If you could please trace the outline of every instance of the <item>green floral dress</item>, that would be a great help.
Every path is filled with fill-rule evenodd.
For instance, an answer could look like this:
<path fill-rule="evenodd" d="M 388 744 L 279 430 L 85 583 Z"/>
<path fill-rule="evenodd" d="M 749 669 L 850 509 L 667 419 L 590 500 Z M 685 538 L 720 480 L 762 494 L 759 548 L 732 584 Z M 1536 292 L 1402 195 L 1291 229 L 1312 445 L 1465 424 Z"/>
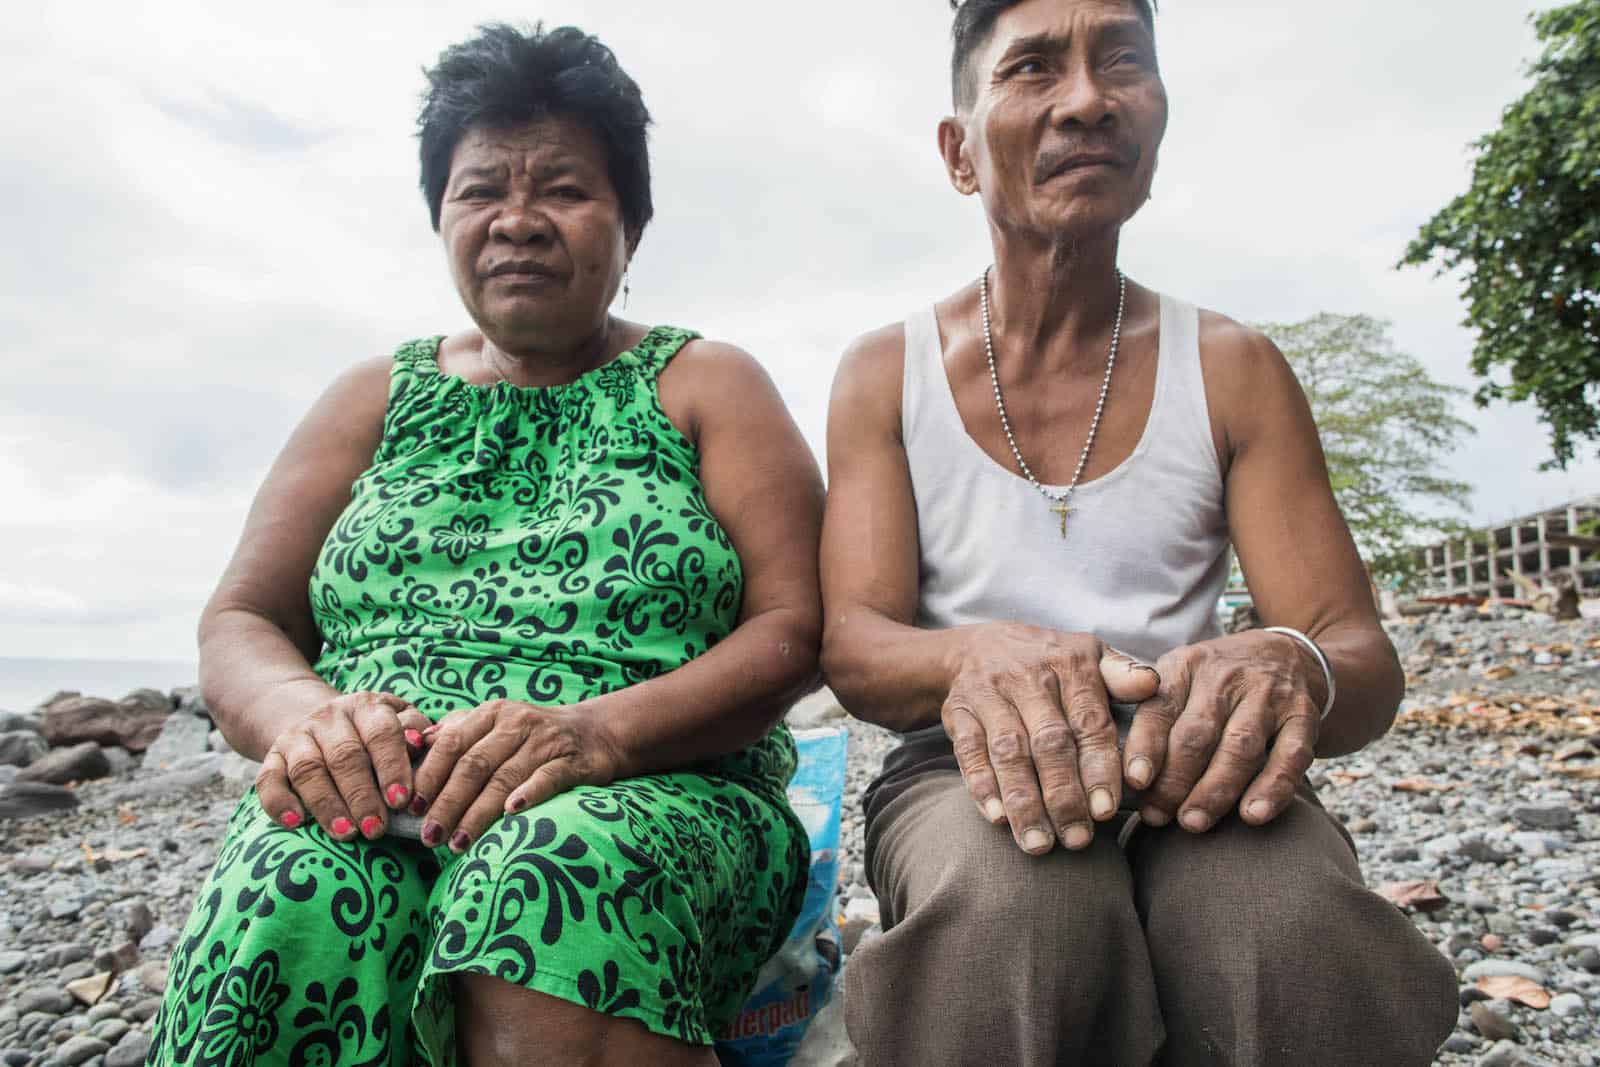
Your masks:
<path fill-rule="evenodd" d="M 783 941 L 804 897 L 808 838 L 784 797 L 795 763 L 793 740 L 782 726 L 748 749 L 702 766 L 569 791 L 536 808 L 502 818 L 461 856 L 396 839 L 336 843 L 313 824 L 291 832 L 269 820 L 251 792 L 243 799 L 174 954 L 149 1061 L 156 1064 L 446 1064 L 456 1061 L 451 973 L 481 973 L 644 1024 L 655 1032 L 701 1045 L 736 1014 L 763 964 Z M 740 560 L 702 495 L 696 452 L 660 409 L 656 376 L 693 334 L 659 326 L 615 360 L 562 387 L 476 386 L 437 369 L 438 338 L 404 344 L 396 354 L 381 446 L 325 544 L 309 587 L 326 650 L 315 669 L 337 689 L 395 692 L 434 718 L 496 698 L 567 705 L 660 676 L 703 653 L 735 627 L 743 593 Z"/>

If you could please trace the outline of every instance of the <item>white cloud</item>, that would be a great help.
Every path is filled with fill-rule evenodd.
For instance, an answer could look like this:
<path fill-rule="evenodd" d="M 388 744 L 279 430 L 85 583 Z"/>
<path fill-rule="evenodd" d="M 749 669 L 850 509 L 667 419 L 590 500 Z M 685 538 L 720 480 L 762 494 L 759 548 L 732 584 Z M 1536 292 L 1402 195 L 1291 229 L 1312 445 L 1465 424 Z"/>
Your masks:
<path fill-rule="evenodd" d="M 412 3 L 378 5 L 50 4 L 15 13 L 0 52 L 0 195 L 12 210 L 0 266 L 0 317 L 9 327 L 0 367 L 0 654 L 188 656 L 194 616 L 231 548 L 251 492 L 295 419 L 341 367 L 411 337 L 457 329 L 463 322 L 416 187 L 412 126 L 422 65 L 505 7 Z M 942 0 L 900 0 L 838 7 L 557 0 L 537 13 L 600 33 L 637 77 L 658 122 L 652 147 L 658 214 L 633 270 L 630 316 L 689 325 L 745 345 L 768 365 L 812 443 L 820 448 L 829 380 L 842 347 L 860 331 L 898 318 L 976 275 L 988 253 L 980 212 L 948 189 L 935 151 L 934 126 L 946 108 L 948 7 Z M 1532 53 L 1524 3 L 1463 6 L 1456 0 L 1305 5 L 1222 0 L 1167 0 L 1157 21 L 1174 114 L 1152 203 L 1127 231 L 1123 261 L 1139 279 L 1246 320 L 1291 320 L 1329 309 L 1388 317 L 1398 342 L 1446 380 L 1471 385 L 1455 282 L 1392 268 L 1418 225 L 1466 185 L 1469 142 L 1490 128 L 1519 89 L 1521 63 Z M 1600 489 L 1600 464 L 1588 459 L 1566 474 L 1537 474 L 1545 437 L 1528 411 L 1466 408 L 1483 432 L 1450 461 L 1454 474 L 1476 483 L 1475 515 L 1486 520 Z"/>

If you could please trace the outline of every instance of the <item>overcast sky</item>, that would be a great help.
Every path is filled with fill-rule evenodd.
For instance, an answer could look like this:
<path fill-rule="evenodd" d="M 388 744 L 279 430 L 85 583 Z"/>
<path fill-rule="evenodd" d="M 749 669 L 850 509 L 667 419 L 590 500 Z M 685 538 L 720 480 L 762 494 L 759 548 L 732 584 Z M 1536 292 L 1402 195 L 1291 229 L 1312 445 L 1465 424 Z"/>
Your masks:
<path fill-rule="evenodd" d="M 979 207 L 948 189 L 935 149 L 934 127 L 946 108 L 948 8 L 942 0 L 830 0 L 801 4 L 594 1 L 539 4 L 35 4 L 10 12 L 0 54 L 0 183 L 9 231 L 0 260 L 0 317 L 5 337 L 0 405 L 0 655 L 192 658 L 194 617 L 230 552 L 252 492 L 296 418 L 342 367 L 412 337 L 454 331 L 465 323 L 417 189 L 413 123 L 423 64 L 486 19 L 570 21 L 602 36 L 641 85 L 654 116 L 655 218 L 633 267 L 630 317 L 686 325 L 748 347 L 771 370 L 813 446 L 821 448 L 828 386 L 841 348 L 857 333 L 904 315 L 977 275 L 988 257 Z M 1248 321 L 1299 319 L 1325 310 L 1387 317 L 1398 343 L 1444 380 L 1471 385 L 1456 281 L 1392 268 L 1419 224 L 1467 183 L 1469 142 L 1493 126 L 1534 49 L 1524 0 L 1345 0 L 1341 3 L 1165 0 L 1157 27 L 1173 113 L 1152 202 L 1127 231 L 1123 263 L 1138 280 Z M 1537 474 L 1546 439 L 1531 412 L 1462 405 L 1482 433 L 1449 460 L 1454 474 L 1477 485 L 1472 517 L 1488 521 L 1600 490 L 1600 465 L 1591 458 L 1563 474 Z"/>

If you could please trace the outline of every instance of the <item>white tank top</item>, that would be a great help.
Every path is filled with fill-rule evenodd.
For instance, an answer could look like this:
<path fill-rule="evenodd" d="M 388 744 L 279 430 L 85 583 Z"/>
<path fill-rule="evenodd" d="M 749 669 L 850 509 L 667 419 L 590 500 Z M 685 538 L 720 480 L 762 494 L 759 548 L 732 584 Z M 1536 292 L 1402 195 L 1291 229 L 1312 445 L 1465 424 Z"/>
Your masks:
<path fill-rule="evenodd" d="M 1154 404 L 1137 447 L 1116 469 L 1074 489 L 1065 539 L 1048 502 L 1025 478 L 998 464 L 966 433 L 949 382 L 933 308 L 907 318 L 902 405 L 902 426 L 916 506 L 920 544 L 920 594 L 917 625 L 931 629 L 992 621 L 1016 621 L 1091 635 L 1152 664 L 1169 649 L 1220 635 L 1217 605 L 1230 566 L 1220 467 L 1211 428 L 1199 357 L 1198 314 L 1193 306 L 1162 295 Z"/>

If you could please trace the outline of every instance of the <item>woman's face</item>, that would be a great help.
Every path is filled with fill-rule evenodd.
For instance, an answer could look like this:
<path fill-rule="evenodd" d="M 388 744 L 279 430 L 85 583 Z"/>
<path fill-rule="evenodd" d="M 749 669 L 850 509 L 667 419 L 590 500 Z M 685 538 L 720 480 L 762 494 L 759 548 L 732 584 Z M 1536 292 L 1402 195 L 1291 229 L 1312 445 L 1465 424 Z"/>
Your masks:
<path fill-rule="evenodd" d="M 488 339 L 503 351 L 567 349 L 583 344 L 603 326 L 631 253 L 620 204 L 608 176 L 606 153 L 599 139 L 586 127 L 567 118 L 553 117 L 516 127 L 471 127 L 455 149 L 442 202 L 439 228 L 455 284 L 470 315 Z"/>

